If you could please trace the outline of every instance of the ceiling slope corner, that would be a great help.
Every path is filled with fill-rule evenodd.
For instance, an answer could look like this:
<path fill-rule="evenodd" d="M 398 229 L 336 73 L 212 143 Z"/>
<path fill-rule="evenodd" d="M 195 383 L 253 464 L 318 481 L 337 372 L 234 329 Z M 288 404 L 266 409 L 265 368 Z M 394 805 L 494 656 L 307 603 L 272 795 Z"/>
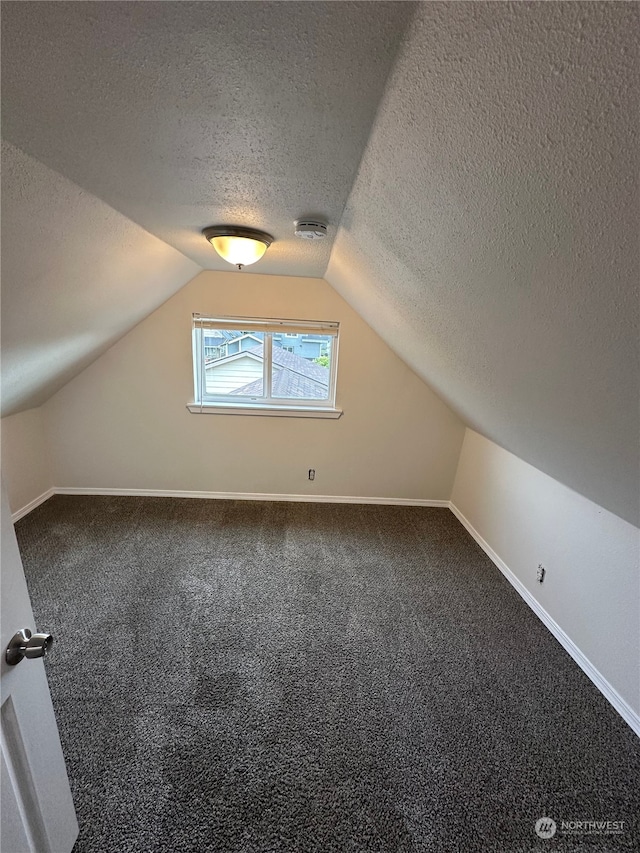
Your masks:
<path fill-rule="evenodd" d="M 41 404 L 141 320 L 201 271 L 199 265 L 48 167 L 5 140 L 2 145 L 2 415 L 19 412 Z"/>

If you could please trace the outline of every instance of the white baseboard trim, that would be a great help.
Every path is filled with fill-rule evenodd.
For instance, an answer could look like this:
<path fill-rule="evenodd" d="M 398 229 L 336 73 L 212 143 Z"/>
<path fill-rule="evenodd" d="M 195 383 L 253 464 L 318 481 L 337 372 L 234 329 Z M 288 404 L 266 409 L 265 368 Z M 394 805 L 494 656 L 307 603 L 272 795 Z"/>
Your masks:
<path fill-rule="evenodd" d="M 473 526 L 457 507 L 451 501 L 450 509 L 518 593 L 588 677 L 635 733 L 640 737 L 640 717 L 596 668 L 563 630 L 547 612 Z"/>
<path fill-rule="evenodd" d="M 433 500 L 406 498 L 390 498 L 382 497 L 298 494 L 245 493 L 231 492 L 189 491 L 167 490 L 102 488 L 84 487 L 54 487 L 55 494 L 80 495 L 146 496 L 151 497 L 163 497 L 209 499 L 292 502 L 369 504 L 417 506 L 449 508 L 449 500 Z"/>
<path fill-rule="evenodd" d="M 18 510 L 12 513 L 12 522 L 14 523 L 31 512 L 31 511 L 54 495 L 55 489 L 52 487 L 47 490 L 24 506 Z"/>

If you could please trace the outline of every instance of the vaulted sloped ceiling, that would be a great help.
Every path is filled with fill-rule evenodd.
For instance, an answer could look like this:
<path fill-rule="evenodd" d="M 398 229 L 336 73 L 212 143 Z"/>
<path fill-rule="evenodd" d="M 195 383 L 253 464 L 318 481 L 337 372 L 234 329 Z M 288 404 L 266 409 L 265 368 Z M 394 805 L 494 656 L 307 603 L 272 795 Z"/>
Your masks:
<path fill-rule="evenodd" d="M 638 64 L 638 4 L 580 3 L 424 3 L 418 10 L 392 73 L 333 250 L 326 278 L 469 425 L 550 475 L 630 521 L 638 523 L 640 472 L 638 457 L 639 417 Z"/>
<path fill-rule="evenodd" d="M 277 239 L 259 267 L 259 272 L 323 277 L 331 247 L 330 242 L 311 245 L 293 237 L 293 221 L 300 216 L 321 215 L 337 226 L 351 188 L 400 39 L 410 17 L 412 4 L 332 2 L 3 2 L 2 83 L 3 137 L 99 198 L 205 268 L 229 270 L 202 237 L 202 228 L 214 224 L 238 224 L 267 230 Z"/>
<path fill-rule="evenodd" d="M 120 214 L 7 142 L 2 143 L 2 415 L 41 404 L 125 333 L 200 271 L 200 266 Z"/>
<path fill-rule="evenodd" d="M 334 235 L 356 173 L 394 56 L 412 12 L 412 4 L 368 3 L 154 2 L 3 2 L 2 7 L 2 130 L 4 139 L 2 215 L 3 260 L 2 415 L 38 405 L 203 268 L 229 270 L 201 235 L 204 226 L 223 223 L 259 227 L 272 233 L 276 240 L 261 263 L 259 272 L 322 277 Z M 294 218 L 317 215 L 332 223 L 330 239 L 316 245 L 293 237 Z"/>
<path fill-rule="evenodd" d="M 3 137 L 13 144 L 3 147 L 3 402 L 6 412 L 37 405 L 202 268 L 225 268 L 199 234 L 203 226 L 227 221 L 266 229 L 277 238 L 256 272 L 326 277 L 399 354 L 475 429 L 610 510 L 637 524 L 639 499 L 638 436 L 637 42 L 638 6 L 619 3 L 244 3 L 3 2 Z M 292 220 L 311 213 L 329 219 L 330 238 L 318 247 L 292 238 Z"/>

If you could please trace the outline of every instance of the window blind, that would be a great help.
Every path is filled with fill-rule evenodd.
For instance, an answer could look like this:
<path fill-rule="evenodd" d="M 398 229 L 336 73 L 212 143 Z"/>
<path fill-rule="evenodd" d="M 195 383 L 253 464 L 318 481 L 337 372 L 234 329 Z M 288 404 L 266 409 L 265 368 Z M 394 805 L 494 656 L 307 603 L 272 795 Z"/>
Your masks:
<path fill-rule="evenodd" d="M 339 322 L 318 321 L 263 319 L 236 317 L 223 317 L 213 318 L 194 313 L 193 318 L 195 327 L 201 329 L 209 329 L 230 330 L 246 332 L 266 332 L 275 333 L 280 332 L 290 334 L 309 334 L 314 333 L 334 337 L 338 335 Z"/>

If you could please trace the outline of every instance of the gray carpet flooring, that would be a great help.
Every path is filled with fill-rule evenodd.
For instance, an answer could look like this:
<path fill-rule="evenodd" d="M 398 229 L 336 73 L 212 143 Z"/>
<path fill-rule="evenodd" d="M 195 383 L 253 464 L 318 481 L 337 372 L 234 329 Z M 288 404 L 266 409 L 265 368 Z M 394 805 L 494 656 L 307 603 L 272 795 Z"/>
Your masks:
<path fill-rule="evenodd" d="M 640 850 L 640 742 L 446 509 L 147 498 L 55 496 L 17 524 L 17 532 L 39 630 L 51 630 L 57 638 L 47 668 L 81 829 L 76 853 L 181 851 L 344 853 L 595 851 Z M 572 835 L 560 831 L 561 820 L 625 821 L 621 835 Z M 537 837 L 533 824 L 542 815 L 555 819 L 559 831 L 549 840 Z"/>

